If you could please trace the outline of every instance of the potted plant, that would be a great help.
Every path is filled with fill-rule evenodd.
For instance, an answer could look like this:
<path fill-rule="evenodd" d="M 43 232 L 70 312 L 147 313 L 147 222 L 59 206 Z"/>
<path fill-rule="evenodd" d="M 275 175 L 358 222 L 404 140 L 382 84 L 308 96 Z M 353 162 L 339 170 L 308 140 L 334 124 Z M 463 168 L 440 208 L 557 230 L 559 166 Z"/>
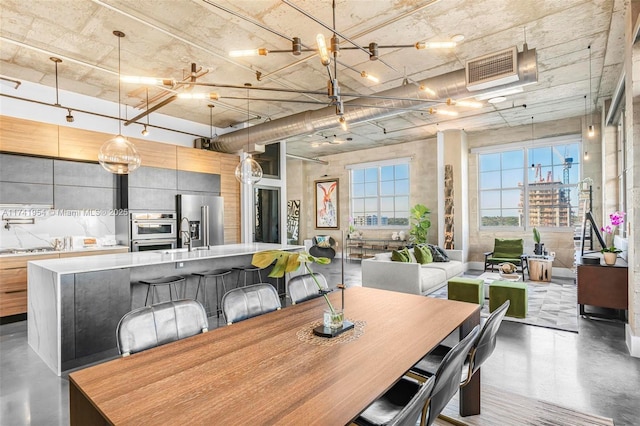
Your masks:
<path fill-rule="evenodd" d="M 312 278 L 318 287 L 319 291 L 323 296 L 328 306 L 328 314 L 329 318 L 325 318 L 325 326 L 329 326 L 332 328 L 338 328 L 342 326 L 344 318 L 342 310 L 336 310 L 327 296 L 327 292 L 320 284 L 309 266 L 309 263 L 326 264 L 330 263 L 331 259 L 324 257 L 316 257 L 311 255 L 306 252 L 295 252 L 283 250 L 268 250 L 254 253 L 251 263 L 256 267 L 264 268 L 276 262 L 268 276 L 274 278 L 279 278 L 283 277 L 285 273 L 295 271 L 299 268 L 301 263 L 303 263 L 307 272 Z"/>
<path fill-rule="evenodd" d="M 543 246 L 545 245 L 539 241 L 541 241 L 541 237 L 539 232 L 535 226 L 533 229 L 533 237 L 535 245 L 534 248 L 534 254 L 537 255 L 542 255 L 544 251 Z"/>
<path fill-rule="evenodd" d="M 610 225 L 601 228 L 601 232 L 604 232 L 605 246 L 601 251 L 603 255 L 606 264 L 610 266 L 616 263 L 617 254 L 623 251 L 615 247 L 614 242 L 614 235 L 617 231 L 618 227 L 624 222 L 624 217 L 626 213 L 617 211 L 609 215 Z"/>
<path fill-rule="evenodd" d="M 428 231 L 431 225 L 430 216 L 431 210 L 422 204 L 417 204 L 411 208 L 410 215 L 410 219 L 411 227 L 409 231 L 410 239 L 413 244 L 419 244 L 427 242 Z"/>

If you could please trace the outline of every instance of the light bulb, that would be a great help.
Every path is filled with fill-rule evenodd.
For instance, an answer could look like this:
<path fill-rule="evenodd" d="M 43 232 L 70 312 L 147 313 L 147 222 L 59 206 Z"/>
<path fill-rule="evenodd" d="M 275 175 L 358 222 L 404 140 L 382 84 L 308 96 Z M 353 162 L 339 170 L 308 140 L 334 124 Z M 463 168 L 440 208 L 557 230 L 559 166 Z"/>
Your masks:
<path fill-rule="evenodd" d="M 152 85 L 172 85 L 173 81 L 170 79 L 165 79 L 149 77 L 139 76 L 122 76 L 120 79 L 122 82 L 135 84 Z"/>
<path fill-rule="evenodd" d="M 441 109 L 429 108 L 428 112 L 431 114 L 436 114 L 450 116 L 458 116 L 458 112 L 454 111 L 446 110 Z"/>
<path fill-rule="evenodd" d="M 420 50 L 425 49 L 431 49 L 448 48 L 452 48 L 456 46 L 456 42 L 450 41 L 446 42 L 417 42 L 415 45 L 416 49 Z"/>
<path fill-rule="evenodd" d="M 196 93 L 184 92 L 177 95 L 179 99 L 197 99 L 201 100 L 206 99 L 213 100 L 217 100 L 219 99 L 219 95 L 215 92 L 203 93 Z"/>
<path fill-rule="evenodd" d="M 259 49 L 239 50 L 234 50 L 229 52 L 229 56 L 232 57 L 237 57 L 260 56 L 267 56 L 268 52 L 269 51 L 265 48 L 257 48 Z"/>
<path fill-rule="evenodd" d="M 594 125 L 589 125 L 588 128 L 588 137 L 591 138 L 595 136 L 595 129 Z"/>
<path fill-rule="evenodd" d="M 318 48 L 318 52 L 321 60 L 321 62 L 324 66 L 328 66 L 331 62 L 330 58 L 326 44 L 325 39 L 323 34 L 318 34 L 316 37 L 317 44 Z"/>
<path fill-rule="evenodd" d="M 347 131 L 348 129 L 348 124 L 345 118 L 343 116 L 339 118 L 339 122 L 343 131 Z"/>
<path fill-rule="evenodd" d="M 588 152 L 586 151 L 585 150 L 584 156 L 584 160 L 588 160 L 589 158 Z"/>
<path fill-rule="evenodd" d="M 141 133 L 143 136 L 147 136 L 149 133 L 149 132 L 146 125 L 144 125 L 144 128 Z"/>
<path fill-rule="evenodd" d="M 379 83 L 379 79 L 376 77 L 369 74 L 365 71 L 362 71 L 361 73 L 361 77 L 366 78 L 371 81 L 376 82 L 374 83 Z"/>
<path fill-rule="evenodd" d="M 420 85 L 419 89 L 425 92 L 431 96 L 435 97 L 436 96 L 436 92 L 430 88 L 426 86 L 422 85 Z"/>
<path fill-rule="evenodd" d="M 463 107 L 479 108 L 483 108 L 483 103 L 474 101 L 470 101 L 464 100 L 456 101 L 449 98 L 447 101 L 448 106 L 449 105 L 455 105 Z"/>

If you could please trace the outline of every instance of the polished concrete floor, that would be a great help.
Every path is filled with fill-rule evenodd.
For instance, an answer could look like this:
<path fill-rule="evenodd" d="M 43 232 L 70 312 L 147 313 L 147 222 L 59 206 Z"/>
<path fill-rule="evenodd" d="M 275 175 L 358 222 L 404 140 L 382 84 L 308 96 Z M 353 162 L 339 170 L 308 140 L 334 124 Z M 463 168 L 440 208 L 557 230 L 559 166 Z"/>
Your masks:
<path fill-rule="evenodd" d="M 482 382 L 514 393 L 551 402 L 577 410 L 613 418 L 615 425 L 640 425 L 640 359 L 629 357 L 624 341 L 624 325 L 619 322 L 579 318 L 579 334 L 503 321 L 499 334 L 495 352 L 482 368 Z M 68 376 L 57 377 L 28 346 L 26 321 L 0 325 L 0 426 L 40 425 L 68 425 Z M 360 284 L 360 268 L 358 263 L 346 263 L 344 283 L 350 286 Z M 331 284 L 342 281 L 338 261 L 331 265 L 315 269 L 323 272 Z M 213 316 L 210 320 L 213 329 L 219 324 Z"/>

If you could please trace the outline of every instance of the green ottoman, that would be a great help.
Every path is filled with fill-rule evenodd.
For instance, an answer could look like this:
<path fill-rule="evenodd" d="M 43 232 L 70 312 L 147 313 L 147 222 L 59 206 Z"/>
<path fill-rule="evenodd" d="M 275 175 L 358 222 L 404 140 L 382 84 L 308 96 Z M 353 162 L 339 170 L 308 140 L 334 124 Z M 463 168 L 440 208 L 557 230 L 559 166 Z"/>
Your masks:
<path fill-rule="evenodd" d="M 459 277 L 453 277 L 448 282 L 448 300 L 454 300 L 461 301 L 483 305 L 484 303 L 484 279 L 478 279 Z"/>
<path fill-rule="evenodd" d="M 491 312 L 500 307 L 506 300 L 510 300 L 510 305 L 505 315 L 518 318 L 525 318 L 527 314 L 527 306 L 528 302 L 527 291 L 527 285 L 523 282 L 499 281 L 494 281 L 490 286 L 489 296 L 490 300 L 489 307 Z"/>

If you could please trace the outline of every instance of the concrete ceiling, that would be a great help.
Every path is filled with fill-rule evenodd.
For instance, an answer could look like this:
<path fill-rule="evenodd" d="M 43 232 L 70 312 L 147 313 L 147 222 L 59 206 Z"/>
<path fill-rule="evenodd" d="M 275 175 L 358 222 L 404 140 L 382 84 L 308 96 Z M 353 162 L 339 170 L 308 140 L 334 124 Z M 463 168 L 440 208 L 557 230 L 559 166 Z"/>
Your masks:
<path fill-rule="evenodd" d="M 415 82 L 464 68 L 467 60 L 515 46 L 522 51 L 524 41 L 537 51 L 539 81 L 503 102 L 474 110 L 456 107 L 460 115 L 452 118 L 421 112 L 400 112 L 395 116 L 352 125 L 345 133 L 337 124 L 335 129 L 288 139 L 288 153 L 311 158 L 336 153 L 400 143 L 432 136 L 438 130 L 454 128 L 472 132 L 531 123 L 532 115 L 535 123 L 585 115 L 585 94 L 589 111 L 595 111 L 600 101 L 611 96 L 622 69 L 624 38 L 624 0 L 434 0 L 353 1 L 336 0 L 336 29 L 363 47 L 374 41 L 380 45 L 411 45 L 418 41 L 447 41 L 459 33 L 465 37 L 453 50 L 417 50 L 413 48 L 380 49 L 380 61 L 370 61 L 367 54 L 358 50 L 342 50 L 336 74 L 342 91 L 367 95 L 400 86 L 405 76 Z M 241 86 L 248 82 L 260 87 L 326 92 L 327 72 L 313 53 L 271 53 L 267 56 L 229 58 L 229 50 L 264 47 L 270 50 L 291 50 L 291 38 L 300 37 L 306 46 L 315 47 L 315 35 L 321 31 L 329 40 L 331 32 L 283 1 L 269 0 L 55 0 L 2 0 L 0 60 L 2 77 L 55 86 L 55 67 L 49 56 L 64 59 L 59 66 L 59 89 L 117 102 L 118 39 L 111 33 L 117 29 L 127 34 L 121 41 L 121 75 L 152 76 L 180 80 L 189 75 L 192 62 L 203 75 L 196 82 Z M 303 111 L 326 107 L 328 96 L 251 90 L 250 111 L 253 125 Z M 213 124 L 223 132 L 242 127 L 247 118 L 247 89 L 193 87 L 192 92 L 216 91 L 221 97 L 213 110 Z M 157 112 L 210 125 L 210 111 L 206 101 L 178 99 L 160 108 Z M 329 0 L 287 0 L 332 27 L 332 6 Z M 146 92 L 144 86 L 123 83 L 122 102 L 144 112 Z M 173 93 L 156 86 L 149 89 L 150 107 Z M 362 70 L 381 79 L 377 84 L 359 76 Z M 328 144 L 335 138 L 345 143 Z M 589 75 L 591 44 L 591 83 Z M 259 82 L 256 72 L 263 74 Z"/>

